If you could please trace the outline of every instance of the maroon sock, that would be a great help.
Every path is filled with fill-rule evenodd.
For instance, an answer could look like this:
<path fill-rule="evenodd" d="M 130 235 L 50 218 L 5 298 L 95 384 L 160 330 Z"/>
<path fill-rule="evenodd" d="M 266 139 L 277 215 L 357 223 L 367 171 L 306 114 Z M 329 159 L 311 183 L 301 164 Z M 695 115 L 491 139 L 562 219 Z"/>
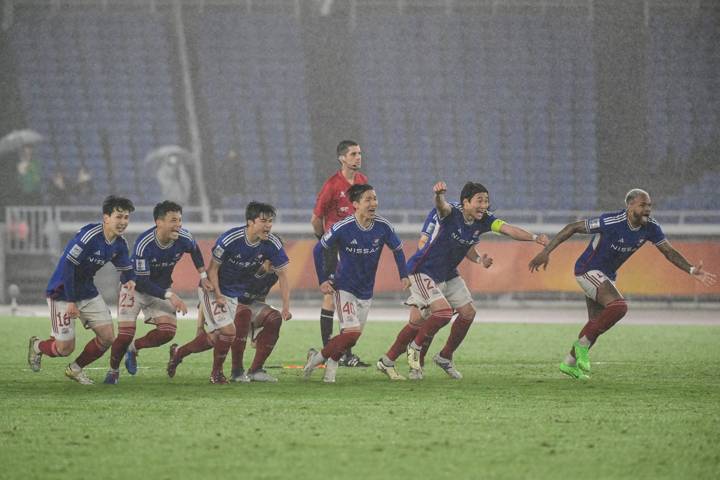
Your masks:
<path fill-rule="evenodd" d="M 588 321 L 579 334 L 578 338 L 587 337 L 591 344 L 594 344 L 597 338 L 615 325 L 627 313 L 628 307 L 625 299 L 618 299 L 606 305 L 597 317 Z"/>
<path fill-rule="evenodd" d="M 256 340 L 256 353 L 249 371 L 254 372 L 262 368 L 266 359 L 269 357 L 277 341 L 282 322 L 282 318 L 279 311 L 271 310 L 266 316 L 262 323 L 263 329 L 258 336 Z"/>
<path fill-rule="evenodd" d="M 408 345 L 417 335 L 419 327 L 415 325 L 408 323 L 401 330 L 398 334 L 394 342 L 386 354 L 389 359 L 395 361 L 400 355 L 406 351 Z"/>
<path fill-rule="evenodd" d="M 213 353 L 213 362 L 212 373 L 221 373 L 223 370 L 223 365 L 231 345 L 234 337 L 229 335 L 219 334 L 214 346 Z"/>
<path fill-rule="evenodd" d="M 101 357 L 108 348 L 109 347 L 102 344 L 97 337 L 95 337 L 87 343 L 84 349 L 74 362 L 82 368 L 96 360 Z"/>
<path fill-rule="evenodd" d="M 42 354 L 46 355 L 50 357 L 58 357 L 63 356 L 58 352 L 55 338 L 52 337 L 47 340 L 41 341 L 38 344 L 38 348 Z"/>
<path fill-rule="evenodd" d="M 119 368 L 121 360 L 125 354 L 129 345 L 133 340 L 136 329 L 134 325 L 130 327 L 119 327 L 117 336 L 113 342 L 111 347 L 110 360 L 110 368 L 117 370 Z"/>
<path fill-rule="evenodd" d="M 434 338 L 434 336 L 426 336 L 425 340 L 421 346 L 420 356 L 419 361 L 420 359 L 420 365 L 423 366 L 425 365 L 425 358 Z"/>
<path fill-rule="evenodd" d="M 448 323 L 449 323 L 453 313 L 452 309 L 442 309 L 432 313 L 430 317 L 425 321 L 423 325 L 419 330 L 414 340 L 416 345 L 422 346 L 428 336 L 433 336 L 443 327 Z"/>
<path fill-rule="evenodd" d="M 250 328 L 250 324 L 252 312 L 248 309 L 238 310 L 234 320 L 236 331 L 235 338 L 231 346 L 232 366 L 232 371 L 243 370 L 243 359 L 247 338 Z"/>
<path fill-rule="evenodd" d="M 135 340 L 134 344 L 136 351 L 138 351 L 144 348 L 150 348 L 160 346 L 168 342 L 174 338 L 176 330 L 176 325 L 166 323 L 162 323 L 157 325 L 155 329 L 150 331 L 143 337 Z"/>
<path fill-rule="evenodd" d="M 355 331 L 350 331 L 346 332 L 344 331 L 332 338 L 331 338 L 327 345 L 322 349 L 321 353 L 325 359 L 331 358 L 336 361 L 339 360 L 345 350 L 355 345 L 361 334 L 361 332 Z"/>
<path fill-rule="evenodd" d="M 467 318 L 460 316 L 458 316 L 452 325 L 450 334 L 444 347 L 440 352 L 440 356 L 451 361 L 454 352 L 462 342 L 472 324 L 474 318 Z"/>
<path fill-rule="evenodd" d="M 175 354 L 176 359 L 181 360 L 190 354 L 202 352 L 208 350 L 213 347 L 208 335 L 205 331 L 201 331 L 194 339 L 178 348 Z"/>

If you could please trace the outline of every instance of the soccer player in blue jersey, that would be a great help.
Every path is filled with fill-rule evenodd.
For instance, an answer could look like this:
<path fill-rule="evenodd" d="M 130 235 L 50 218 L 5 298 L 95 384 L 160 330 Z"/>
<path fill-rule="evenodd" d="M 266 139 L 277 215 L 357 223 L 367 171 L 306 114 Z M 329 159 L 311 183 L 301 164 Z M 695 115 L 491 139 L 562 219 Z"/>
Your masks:
<path fill-rule="evenodd" d="M 455 368 L 452 358 L 470 328 L 476 313 L 470 293 L 464 281 L 459 275 L 457 267 L 464 258 L 489 268 L 493 260 L 477 252 L 474 246 L 479 242 L 479 236 L 488 231 L 503 234 L 519 241 L 534 241 L 544 246 L 548 240 L 545 235 L 536 235 L 497 218 L 487 210 L 490 204 L 489 191 L 480 183 L 468 182 L 462 189 L 459 203 L 449 203 L 445 198 L 447 187 L 441 180 L 434 185 L 436 221 L 426 223 L 429 238 L 409 260 L 407 266 L 410 273 L 411 296 L 407 303 L 418 308 L 411 311 L 411 320 L 399 333 L 394 343 L 389 350 L 377 363 L 377 368 L 395 381 L 405 378 L 397 373 L 394 360 L 406 349 L 411 379 L 422 379 L 421 350 L 443 326 L 450 322 L 454 311 L 459 315 L 453 323 L 447 343 L 441 351 L 433 357 L 434 363 L 443 369 L 451 378 L 460 379 L 463 375 Z M 426 315 L 419 315 L 422 310 Z"/>
<path fill-rule="evenodd" d="M 65 375 L 81 384 L 95 383 L 82 371 L 84 367 L 102 356 L 112 343 L 114 336 L 111 313 L 94 284 L 94 277 L 97 271 L 108 262 L 112 263 L 121 274 L 122 285 L 131 292 L 135 286 L 127 243 L 122 236 L 128 225 L 130 213 L 134 211 L 133 203 L 126 198 L 110 196 L 102 202 L 103 222 L 85 225 L 68 243 L 46 289 L 52 330 L 50 339 L 42 341 L 36 336 L 30 337 L 28 353 L 28 364 L 33 371 L 40 371 L 42 354 L 52 357 L 66 357 L 75 350 L 75 318 L 79 318 L 86 329 L 92 329 L 96 336 L 85 347 L 82 353 L 65 369 Z"/>
<path fill-rule="evenodd" d="M 276 378 L 268 374 L 264 369 L 264 363 L 274 347 L 279 335 L 275 330 L 279 330 L 282 321 L 281 314 L 277 309 L 266 303 L 265 298 L 271 289 L 279 279 L 277 273 L 273 270 L 269 260 L 266 260 L 261 268 L 250 280 L 243 295 L 239 300 L 234 320 L 235 328 L 235 336 L 231 348 L 233 381 L 245 383 L 253 381 L 276 382 Z M 212 349 L 216 337 L 205 332 L 204 308 L 199 308 L 199 317 L 198 332 L 193 340 L 180 347 L 175 344 L 171 346 L 167 372 L 169 377 L 174 377 L 178 366 L 188 355 Z M 248 375 L 243 368 L 243 357 L 248 333 L 256 349 L 256 353 Z M 267 328 L 268 334 L 260 335 Z"/>
<path fill-rule="evenodd" d="M 604 213 L 597 217 L 570 223 L 563 228 L 544 249 L 529 262 L 530 272 L 538 271 L 540 267 L 547 268 L 550 253 L 562 243 L 577 233 L 593 235 L 588 246 L 577 260 L 574 273 L 577 281 L 585 293 L 588 316 L 588 321 L 580 332 L 571 350 L 560 365 L 561 372 L 577 379 L 587 379 L 591 369 L 588 352 L 599 336 L 614 326 L 628 311 L 627 303 L 615 285 L 617 271 L 624 262 L 646 242 L 652 242 L 667 260 L 706 286 L 715 285 L 716 275 L 704 270 L 702 260 L 696 265 L 692 264 L 670 244 L 659 225 L 651 216 L 652 203 L 649 194 L 642 189 L 634 188 L 627 193 L 625 199 L 626 208 L 615 212 Z"/>
<path fill-rule="evenodd" d="M 208 276 L 215 288 L 214 292 L 199 292 L 201 308 L 207 330 L 214 339 L 214 359 L 210 382 L 216 384 L 228 383 L 223 371 L 224 361 L 236 335 L 235 321 L 239 303 L 251 297 L 256 274 L 265 261 L 269 260 L 273 270 L 277 274 L 282 301 L 282 309 L 278 314 L 272 313 L 262 319 L 262 331 L 258 335 L 256 341 L 257 346 L 256 359 L 247 374 L 250 381 L 274 381 L 262 367 L 277 341 L 282 320 L 289 320 L 292 316 L 290 312 L 290 289 L 287 274 L 288 258 L 280 239 L 271 232 L 276 212 L 272 205 L 251 201 L 246 208 L 246 226 L 233 228 L 219 236 L 212 250 L 212 260 L 208 268 Z M 245 341 L 244 337 L 236 340 Z"/>
<path fill-rule="evenodd" d="M 398 340 L 393 344 L 384 357 L 379 360 L 377 365 L 379 370 L 384 373 L 392 380 L 405 380 L 403 376 L 398 373 L 394 365 L 395 360 L 406 351 L 408 345 L 414 338 L 418 330 L 431 314 L 429 304 L 419 307 L 413 304 L 413 296 L 405 302 L 410 309 L 408 324 L 398 336 Z M 438 226 L 439 221 L 437 211 L 434 207 L 429 213 L 423 224 L 418 242 L 418 251 L 422 250 L 432 236 Z M 422 344 L 419 359 L 421 370 L 410 369 L 408 378 L 412 380 L 422 380 L 426 354 L 433 340 L 433 336 L 428 336 Z M 469 252 L 466 256 L 469 260 L 482 265 L 486 269 L 491 267 L 494 260 L 486 253 L 475 255 L 475 251 Z"/>
<path fill-rule="evenodd" d="M 202 253 L 192 235 L 182 227 L 182 207 L 173 201 L 163 201 L 154 206 L 153 215 L 156 225 L 138 236 L 135 243 L 132 260 L 136 277 L 136 288 L 132 290 L 122 287 L 119 294 L 118 313 L 118 335 L 112 345 L 110 359 L 110 368 L 105 379 L 106 384 L 117 384 L 119 380 L 119 364 L 124 354 L 126 368 L 131 375 L 136 375 L 138 352 L 142 349 L 160 346 L 170 341 L 175 336 L 177 321 L 176 312 L 188 313 L 186 305 L 170 288 L 172 284 L 172 271 L 185 253 L 189 253 L 200 276 L 200 283 L 203 289 L 209 290 L 213 287 L 207 279 Z M 144 315 L 146 323 L 156 326 L 143 337 L 133 341 L 136 329 L 136 320 L 141 310 Z"/>
<path fill-rule="evenodd" d="M 307 379 L 316 367 L 325 362 L 326 367 L 324 381 L 330 383 L 335 382 L 339 359 L 344 351 L 355 345 L 361 334 L 366 322 L 371 302 L 376 273 L 383 246 L 387 245 L 393 252 L 403 288 L 406 289 L 410 286 L 401 242 L 388 220 L 376 214 L 378 202 L 374 188 L 368 184 L 355 184 L 346 191 L 356 213 L 333 225 L 314 248 L 315 265 L 322 293 L 335 295 L 336 311 L 339 319 L 340 333 L 331 339 L 320 352 L 310 348 L 307 363 L 304 368 L 304 375 Z M 339 257 L 329 254 L 337 246 Z"/>

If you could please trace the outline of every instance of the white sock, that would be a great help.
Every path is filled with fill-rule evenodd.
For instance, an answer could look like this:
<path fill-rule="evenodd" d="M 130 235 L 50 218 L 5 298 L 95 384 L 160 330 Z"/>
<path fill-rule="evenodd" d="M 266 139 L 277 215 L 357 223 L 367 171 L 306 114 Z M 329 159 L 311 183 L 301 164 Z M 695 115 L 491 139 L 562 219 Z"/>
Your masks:
<path fill-rule="evenodd" d="M 414 340 L 410 343 L 409 347 L 417 351 L 419 351 L 421 350 L 421 346 L 418 346 Z"/>
<path fill-rule="evenodd" d="M 395 365 L 395 362 L 387 357 L 387 355 L 383 355 L 381 359 L 382 363 L 386 366 L 390 367 Z"/>
<path fill-rule="evenodd" d="M 37 354 L 41 353 L 39 346 L 40 340 L 33 341 L 32 348 L 35 354 Z"/>
<path fill-rule="evenodd" d="M 320 351 L 317 351 L 310 360 L 310 365 L 313 369 L 327 360 L 322 354 Z"/>
<path fill-rule="evenodd" d="M 578 342 L 581 346 L 588 347 L 592 344 L 591 343 L 589 339 L 585 336 L 582 336 L 578 341 Z"/>
<path fill-rule="evenodd" d="M 74 362 L 69 365 L 72 371 L 73 370 L 74 372 L 78 372 L 82 371 L 82 369 L 76 362 Z"/>

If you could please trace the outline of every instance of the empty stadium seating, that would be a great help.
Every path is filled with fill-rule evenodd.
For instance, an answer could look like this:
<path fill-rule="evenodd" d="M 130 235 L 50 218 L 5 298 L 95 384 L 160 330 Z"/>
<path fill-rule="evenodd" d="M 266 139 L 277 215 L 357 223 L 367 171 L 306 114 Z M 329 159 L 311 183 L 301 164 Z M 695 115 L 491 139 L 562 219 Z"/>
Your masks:
<path fill-rule="evenodd" d="M 76 199 L 76 203 L 95 203 L 110 192 L 126 194 L 143 204 L 158 201 L 160 195 L 154 175 L 143 168 L 143 158 L 148 151 L 163 144 L 180 142 L 172 86 L 174 81 L 169 66 L 170 49 L 163 16 L 145 11 L 106 11 L 91 7 L 54 14 L 43 8 L 20 8 L 9 33 L 19 74 L 19 84 L 28 124 L 50 137 L 50 141 L 39 148 L 38 157 L 47 167 L 43 172 L 48 178 L 59 167 L 71 180 L 83 163 L 90 171 L 95 181 L 95 198 Z"/>
<path fill-rule="evenodd" d="M 389 13 L 359 15 L 351 35 L 353 75 L 365 158 L 364 167 L 380 194 L 382 208 L 404 209 L 428 207 L 432 182 L 442 178 L 449 183 L 451 198 L 456 198 L 463 182 L 471 178 L 487 185 L 495 209 L 597 209 L 599 196 L 596 123 L 597 99 L 590 17 L 507 13 L 484 15 Z M 50 138 L 36 150 L 47 180 L 58 167 L 72 177 L 82 164 L 91 170 L 96 183 L 94 198 L 77 199 L 77 203 L 95 203 L 110 192 L 124 193 L 147 205 L 160 199 L 154 175 L 143 166 L 144 155 L 155 146 L 182 142 L 186 128 L 172 16 L 165 10 L 87 7 L 56 11 L 36 6 L 18 6 L 8 36 L 27 124 Z M 250 13 L 243 7 L 209 5 L 184 17 L 205 149 L 204 166 L 209 189 L 219 193 L 217 207 L 240 208 L 251 199 L 265 200 L 284 208 L 311 208 L 318 188 L 306 83 L 302 20 L 291 13 Z M 652 168 L 672 162 L 683 166 L 718 140 L 720 128 L 720 56 L 716 55 L 720 26 L 713 15 L 651 15 L 648 17 L 647 67 L 647 143 Z M 718 209 L 718 168 L 688 176 L 686 184 L 667 194 L 666 208 Z M 225 158 L 232 148 L 239 156 L 231 162 Z"/>
<path fill-rule="evenodd" d="M 595 108 L 592 49 L 582 22 L 552 21 L 537 16 L 505 15 L 478 17 L 398 15 L 368 15 L 359 19 L 355 45 L 356 75 L 364 80 L 358 84 L 362 96 L 361 114 L 367 140 L 366 150 L 371 153 L 365 169 L 384 192 L 385 205 L 394 208 L 428 204 L 428 192 L 435 179 L 444 178 L 456 196 L 463 182 L 471 178 L 484 183 L 491 190 L 493 204 L 500 209 L 531 208 L 594 208 L 597 199 L 594 118 Z M 398 178 L 408 178 L 407 184 L 398 189 Z"/>

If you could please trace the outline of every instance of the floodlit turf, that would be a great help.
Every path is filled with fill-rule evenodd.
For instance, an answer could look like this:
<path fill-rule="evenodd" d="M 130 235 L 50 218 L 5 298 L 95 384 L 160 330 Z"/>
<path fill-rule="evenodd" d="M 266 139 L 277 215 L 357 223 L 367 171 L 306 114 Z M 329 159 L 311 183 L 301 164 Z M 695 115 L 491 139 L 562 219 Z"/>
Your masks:
<path fill-rule="evenodd" d="M 319 370 L 309 382 L 301 381 L 299 370 L 270 370 L 281 378 L 279 384 L 236 384 L 224 386 L 208 385 L 210 353 L 198 354 L 185 360 L 173 381 L 166 377 L 167 346 L 141 352 L 139 374 L 133 378 L 122 372 L 119 386 L 81 386 L 62 376 L 67 360 L 44 358 L 41 373 L 31 373 L 26 364 L 26 341 L 31 334 L 46 335 L 50 326 L 45 319 L 0 318 L 0 479 L 136 479 L 234 478 L 347 479 L 400 478 L 424 479 L 515 478 L 591 479 L 596 478 L 720 478 L 720 327 L 616 326 L 592 351 L 593 378 L 583 383 L 562 376 L 556 369 L 579 326 L 566 325 L 481 324 L 473 327 L 455 362 L 466 378 L 454 382 L 435 366 L 428 365 L 424 382 L 390 382 L 374 369 L 339 369 L 337 385 L 324 385 Z M 317 322 L 286 322 L 270 365 L 303 363 L 307 347 L 318 344 Z M 400 323 L 371 323 L 355 351 L 365 360 L 376 360 L 394 338 Z M 107 364 L 107 355 L 90 367 L 90 376 L 101 383 Z M 194 323 L 181 321 L 178 338 L 183 343 L 193 335 Z M 440 349 L 448 329 L 438 336 L 431 352 Z M 82 331 L 81 344 L 90 337 Z M 400 371 L 407 371 L 403 358 Z"/>

